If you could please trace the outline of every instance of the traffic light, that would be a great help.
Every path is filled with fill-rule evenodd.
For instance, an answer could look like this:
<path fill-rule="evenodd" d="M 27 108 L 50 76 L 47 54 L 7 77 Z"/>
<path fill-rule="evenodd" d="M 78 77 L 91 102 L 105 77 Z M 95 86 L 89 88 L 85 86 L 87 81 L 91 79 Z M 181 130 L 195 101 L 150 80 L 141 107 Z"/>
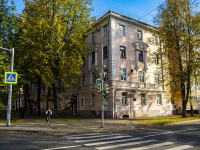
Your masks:
<path fill-rule="evenodd" d="M 100 84 L 96 84 L 97 92 L 100 93 L 102 91 L 101 82 Z"/>
<path fill-rule="evenodd" d="M 97 80 L 96 78 L 96 84 L 97 92 L 101 93 L 100 92 L 102 91 L 101 80 L 99 77 Z"/>
<path fill-rule="evenodd" d="M 106 83 L 104 83 L 104 88 L 105 94 L 108 94 L 109 92 L 109 85 Z"/>

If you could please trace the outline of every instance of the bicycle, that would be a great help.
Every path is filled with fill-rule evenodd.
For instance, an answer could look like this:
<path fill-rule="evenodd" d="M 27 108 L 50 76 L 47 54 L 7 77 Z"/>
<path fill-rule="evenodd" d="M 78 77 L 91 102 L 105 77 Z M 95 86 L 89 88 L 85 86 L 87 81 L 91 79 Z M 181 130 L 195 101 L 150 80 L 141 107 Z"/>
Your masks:
<path fill-rule="evenodd" d="M 51 120 L 50 116 L 52 115 L 48 114 L 46 120 L 46 124 L 51 125 Z"/>

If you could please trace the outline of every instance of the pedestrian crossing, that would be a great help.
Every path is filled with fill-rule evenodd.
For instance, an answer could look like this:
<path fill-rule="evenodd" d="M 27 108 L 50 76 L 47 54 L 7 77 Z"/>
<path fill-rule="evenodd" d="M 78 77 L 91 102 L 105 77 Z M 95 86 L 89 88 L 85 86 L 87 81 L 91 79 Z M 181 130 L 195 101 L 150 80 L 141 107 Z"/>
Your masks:
<path fill-rule="evenodd" d="M 150 138 L 142 137 L 137 137 L 129 134 L 121 133 L 92 133 L 88 134 L 70 135 L 62 135 L 62 138 L 69 140 L 71 140 L 76 143 L 83 146 L 88 147 L 92 148 L 90 149 L 101 150 L 144 150 L 149 149 L 153 150 L 157 149 L 168 150 L 190 150 L 195 147 L 191 146 L 193 145 L 181 145 L 175 142 L 168 141 L 166 142 L 160 142 L 159 140 Z"/>

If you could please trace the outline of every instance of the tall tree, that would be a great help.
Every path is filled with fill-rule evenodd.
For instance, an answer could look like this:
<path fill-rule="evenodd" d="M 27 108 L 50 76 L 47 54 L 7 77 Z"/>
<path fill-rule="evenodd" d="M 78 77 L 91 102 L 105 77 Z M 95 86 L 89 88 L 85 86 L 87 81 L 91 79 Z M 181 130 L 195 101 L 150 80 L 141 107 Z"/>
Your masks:
<path fill-rule="evenodd" d="M 88 7 L 91 3 L 91 0 L 25 0 L 25 8 L 22 15 L 19 31 L 21 31 L 20 34 L 19 43 L 21 43 L 20 56 L 22 59 L 19 58 L 20 65 L 25 67 L 29 75 L 31 74 L 35 76 L 41 76 L 42 82 L 53 88 L 54 104 L 54 108 L 57 112 L 57 93 L 55 85 L 55 80 L 62 80 L 62 82 L 66 82 L 66 78 L 70 78 L 72 82 L 76 82 L 76 76 L 81 73 L 80 67 L 82 66 L 83 62 L 82 57 L 84 54 L 84 49 L 86 49 L 86 43 L 85 39 L 87 31 L 91 27 L 90 14 L 91 8 Z"/>
<path fill-rule="evenodd" d="M 164 4 L 160 6 L 158 14 L 155 18 L 155 22 L 158 27 L 158 31 L 157 34 L 159 35 L 162 42 L 163 46 L 162 56 L 166 56 L 165 66 L 167 66 L 168 74 L 168 78 L 169 84 L 171 91 L 171 96 L 178 98 L 180 97 L 182 104 L 182 111 L 183 117 L 187 117 L 186 108 L 190 93 L 192 79 L 197 70 L 199 71 L 198 65 L 199 61 L 197 58 L 200 54 L 198 50 L 199 46 L 199 42 L 200 32 L 199 24 L 200 20 L 199 15 L 200 15 L 197 10 L 197 2 L 192 0 L 179 0 L 181 1 L 173 0 L 167 0 Z"/>
<path fill-rule="evenodd" d="M 0 0 L 0 47 L 3 47 L 8 49 L 14 47 L 14 42 L 17 25 L 17 21 L 18 17 L 16 13 L 16 9 L 15 5 L 14 0 L 8 1 L 10 0 Z M 4 80 L 4 76 L 6 71 L 10 71 L 10 65 L 11 55 L 7 52 L 0 50 L 0 96 L 0 104 L 2 101 L 5 105 L 7 99 L 6 92 L 6 86 L 3 82 Z"/>

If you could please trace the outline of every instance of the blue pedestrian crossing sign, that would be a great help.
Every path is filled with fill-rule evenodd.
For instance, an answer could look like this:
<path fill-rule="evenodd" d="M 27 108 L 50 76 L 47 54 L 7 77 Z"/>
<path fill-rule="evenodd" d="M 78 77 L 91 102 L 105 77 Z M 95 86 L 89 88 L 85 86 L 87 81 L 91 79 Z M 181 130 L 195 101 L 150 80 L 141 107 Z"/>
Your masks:
<path fill-rule="evenodd" d="M 17 84 L 17 73 L 15 72 L 5 72 L 5 83 L 10 84 Z"/>

